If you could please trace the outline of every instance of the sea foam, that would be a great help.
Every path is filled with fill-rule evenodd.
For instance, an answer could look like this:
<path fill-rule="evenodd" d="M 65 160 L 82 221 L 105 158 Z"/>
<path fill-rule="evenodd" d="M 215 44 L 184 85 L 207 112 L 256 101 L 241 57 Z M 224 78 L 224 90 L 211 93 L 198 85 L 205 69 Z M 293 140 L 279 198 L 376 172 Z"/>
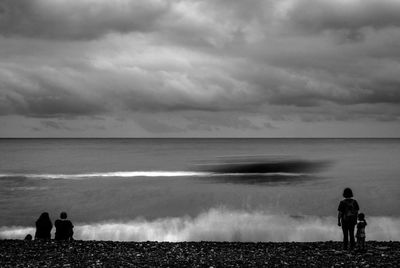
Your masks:
<path fill-rule="evenodd" d="M 85 224 L 76 224 L 74 238 L 81 240 L 143 241 L 168 241 L 172 242 L 185 241 L 229 241 L 266 242 L 270 241 L 279 242 L 286 242 L 293 241 L 302 242 L 336 240 L 341 240 L 342 236 L 341 228 L 337 226 L 336 217 L 302 216 L 278 215 L 260 211 L 233 210 L 222 208 L 213 208 L 194 217 L 187 216 L 155 219 L 151 221 L 139 218 L 134 220 L 125 222 L 113 221 Z M 367 217 L 368 225 L 366 229 L 367 240 L 394 241 L 400 241 L 400 218 L 386 217 Z M 34 234 L 34 228 L 28 227 L 0 227 L 0 238 L 7 239 L 19 239 L 24 237 L 27 233 Z"/>

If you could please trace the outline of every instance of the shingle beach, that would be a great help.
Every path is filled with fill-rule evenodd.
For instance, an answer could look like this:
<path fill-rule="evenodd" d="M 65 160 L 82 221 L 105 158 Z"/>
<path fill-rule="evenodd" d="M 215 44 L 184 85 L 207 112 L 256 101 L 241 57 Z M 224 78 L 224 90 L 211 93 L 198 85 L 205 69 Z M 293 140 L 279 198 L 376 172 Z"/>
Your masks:
<path fill-rule="evenodd" d="M 181 242 L 177 243 L 159 242 L 121 242 L 99 241 L 78 241 L 66 242 L 46 241 L 0 240 L 0 267 L 400 267 L 400 242 L 382 242 L 368 241 L 366 252 L 351 251 L 343 251 L 341 242 L 322 242 L 302 243 L 298 242 L 286 243 L 254 243 L 232 242 Z"/>

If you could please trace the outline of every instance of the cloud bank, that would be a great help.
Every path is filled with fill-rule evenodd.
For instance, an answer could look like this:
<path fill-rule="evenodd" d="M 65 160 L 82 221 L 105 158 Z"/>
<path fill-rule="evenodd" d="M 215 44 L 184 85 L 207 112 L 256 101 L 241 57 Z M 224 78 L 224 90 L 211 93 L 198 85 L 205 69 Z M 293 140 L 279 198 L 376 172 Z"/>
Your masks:
<path fill-rule="evenodd" d="M 159 0 L 141 1 L 118 0 L 114 1 L 107 1 L 103 0 L 97 1 L 90 0 L 76 1 L 56 0 L 58 1 L 44 0 L 23 0 L 19 1 L 5 0 L 1 5 L 1 23 L 0 31 L 7 36 L 22 36 L 55 39 L 94 39 L 111 32 L 119 32 L 123 33 L 136 31 L 140 32 L 151 31 L 160 17 L 168 11 L 168 2 Z"/>
<path fill-rule="evenodd" d="M 69 129 L 80 129 L 82 123 L 76 119 L 90 121 L 92 117 L 110 118 L 129 121 L 144 132 L 160 134 L 211 133 L 223 135 L 232 130 L 238 133 L 283 133 L 298 123 L 323 122 L 344 128 L 346 122 L 368 125 L 371 129 L 386 123 L 387 129 L 399 134 L 398 122 L 400 117 L 400 52 L 400 4 L 397 0 L 335 1 L 322 0 L 246 1 L 227 0 L 207 1 L 197 0 L 181 1 L 167 0 L 136 1 L 120 0 L 111 1 L 23 0 L 19 1 L 5 0 L 0 3 L 0 116 L 4 122 L 13 115 L 29 119 L 42 118 L 55 120 L 51 125 L 62 124 L 56 120 L 68 120 Z M 111 129 L 112 120 L 108 119 L 106 128 Z M 46 129 L 38 122 L 35 129 Z"/>

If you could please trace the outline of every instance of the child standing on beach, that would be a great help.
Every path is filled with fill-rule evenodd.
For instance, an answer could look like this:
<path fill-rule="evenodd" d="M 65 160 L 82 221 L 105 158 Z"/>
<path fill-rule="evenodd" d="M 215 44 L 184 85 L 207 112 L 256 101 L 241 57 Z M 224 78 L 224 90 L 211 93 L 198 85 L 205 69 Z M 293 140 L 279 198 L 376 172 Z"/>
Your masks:
<path fill-rule="evenodd" d="M 357 242 L 359 249 L 364 251 L 365 249 L 365 238 L 366 240 L 365 228 L 367 224 L 364 213 L 359 213 L 358 215 L 357 232 L 356 234 Z"/>

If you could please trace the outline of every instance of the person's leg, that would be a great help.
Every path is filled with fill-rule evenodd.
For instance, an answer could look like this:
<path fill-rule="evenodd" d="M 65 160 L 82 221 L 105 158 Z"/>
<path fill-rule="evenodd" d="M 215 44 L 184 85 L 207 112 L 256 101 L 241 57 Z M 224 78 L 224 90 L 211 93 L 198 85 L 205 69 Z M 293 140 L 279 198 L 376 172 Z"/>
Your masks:
<path fill-rule="evenodd" d="M 354 234 L 355 225 L 353 224 L 349 224 L 348 227 L 350 238 L 350 249 L 354 249 L 355 245 L 355 241 Z"/>
<path fill-rule="evenodd" d="M 347 249 L 348 243 L 348 228 L 347 224 L 342 222 L 343 239 L 343 249 Z"/>
<path fill-rule="evenodd" d="M 365 237 L 361 238 L 361 248 L 364 252 L 365 248 Z"/>

